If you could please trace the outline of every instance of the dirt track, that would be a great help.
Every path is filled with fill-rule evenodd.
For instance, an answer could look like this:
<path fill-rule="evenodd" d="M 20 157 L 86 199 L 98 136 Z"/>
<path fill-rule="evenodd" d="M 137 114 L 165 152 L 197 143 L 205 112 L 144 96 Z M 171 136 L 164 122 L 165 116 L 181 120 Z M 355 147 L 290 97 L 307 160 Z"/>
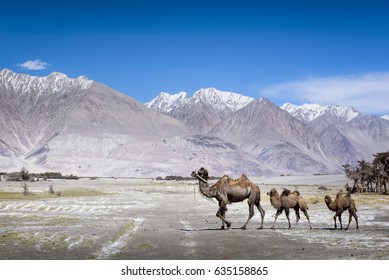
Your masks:
<path fill-rule="evenodd" d="M 267 181 L 253 180 L 260 185 L 262 193 L 262 205 L 266 212 L 263 230 L 256 229 L 259 225 L 259 212 L 255 213 L 246 230 L 239 229 L 247 218 L 248 212 L 247 202 L 233 204 L 228 206 L 227 218 L 232 222 L 232 228 L 228 230 L 219 230 L 221 223 L 216 216 L 217 204 L 204 198 L 199 194 L 196 182 L 168 182 L 148 180 L 125 180 L 101 179 L 93 180 L 38 182 L 29 184 L 30 190 L 35 194 L 25 197 L 21 195 L 22 189 L 20 183 L 0 182 L 0 259 L 165 259 L 169 260 L 178 259 L 283 259 L 389 259 L 389 197 L 364 194 L 353 196 L 357 204 L 360 227 L 359 231 L 355 229 L 355 221 L 351 223 L 349 230 L 333 230 L 333 213 L 328 210 L 323 201 L 323 197 L 327 194 L 333 195 L 343 187 L 334 183 L 326 186 L 329 190 L 319 190 L 315 182 L 287 186 L 285 182 L 272 184 Z M 270 229 L 275 211 L 270 204 L 266 192 L 275 186 L 278 190 L 286 186 L 293 190 L 296 186 L 308 203 L 313 230 L 309 230 L 305 217 L 302 216 L 297 228 L 288 231 L 285 215 L 280 216 L 277 221 L 276 229 Z M 46 194 L 51 183 L 56 191 L 62 191 L 61 197 Z M 342 220 L 347 223 L 347 213 Z M 293 222 L 295 217 L 292 210 L 291 216 Z"/>

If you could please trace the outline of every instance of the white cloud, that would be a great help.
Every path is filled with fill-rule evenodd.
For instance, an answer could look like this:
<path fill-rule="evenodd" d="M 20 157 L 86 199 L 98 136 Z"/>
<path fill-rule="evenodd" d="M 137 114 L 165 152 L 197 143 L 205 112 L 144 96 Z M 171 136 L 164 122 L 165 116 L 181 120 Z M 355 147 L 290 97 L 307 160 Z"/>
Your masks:
<path fill-rule="evenodd" d="M 21 64 L 18 64 L 16 65 L 24 69 L 31 70 L 43 70 L 50 66 L 50 64 L 46 62 L 42 61 L 39 59 L 35 60 L 30 60 L 25 62 Z"/>
<path fill-rule="evenodd" d="M 315 78 L 315 77 L 300 81 L 295 81 L 281 84 L 271 85 L 260 90 L 263 96 L 271 98 L 283 99 L 286 102 L 301 102 L 316 103 L 322 105 L 334 104 L 338 105 L 351 106 L 362 112 L 376 114 L 385 114 L 389 113 L 389 72 L 382 72 L 378 73 L 370 73 L 355 75 L 327 77 Z"/>

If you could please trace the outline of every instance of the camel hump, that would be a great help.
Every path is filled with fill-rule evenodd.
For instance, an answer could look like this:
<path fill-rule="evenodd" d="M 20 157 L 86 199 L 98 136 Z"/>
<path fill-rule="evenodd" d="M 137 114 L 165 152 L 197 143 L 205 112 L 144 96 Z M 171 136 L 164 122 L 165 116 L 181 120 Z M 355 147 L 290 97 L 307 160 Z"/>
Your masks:
<path fill-rule="evenodd" d="M 340 192 L 336 195 L 336 199 L 341 198 L 343 193 L 341 192 Z"/>
<path fill-rule="evenodd" d="M 284 189 L 282 193 L 281 192 L 281 196 L 289 196 L 291 192 L 289 189 Z"/>
<path fill-rule="evenodd" d="M 295 196 L 300 196 L 300 194 L 298 190 L 293 191 L 293 194 L 297 195 Z"/>
<path fill-rule="evenodd" d="M 235 179 L 236 182 L 240 182 L 245 183 L 249 181 L 248 177 L 244 174 L 242 174 L 239 178 Z"/>

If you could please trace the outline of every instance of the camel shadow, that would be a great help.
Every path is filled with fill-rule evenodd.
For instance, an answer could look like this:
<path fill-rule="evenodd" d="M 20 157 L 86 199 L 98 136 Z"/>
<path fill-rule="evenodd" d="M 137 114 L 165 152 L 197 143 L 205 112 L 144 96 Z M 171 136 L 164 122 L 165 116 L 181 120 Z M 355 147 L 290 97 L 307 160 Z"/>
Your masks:
<path fill-rule="evenodd" d="M 194 229 L 187 229 L 179 228 L 175 230 L 177 230 L 187 232 L 194 232 L 209 231 L 218 231 L 221 229 L 217 228 L 210 228 Z"/>
<path fill-rule="evenodd" d="M 347 231 L 354 230 L 350 228 L 348 229 L 342 228 L 344 229 L 336 228 L 336 229 L 332 227 L 313 227 L 312 229 L 296 228 L 290 228 L 292 229 L 286 228 L 269 228 L 267 229 L 274 230 L 284 230 L 288 231 L 301 230 L 299 231 L 303 230 L 312 231 L 310 230 L 319 231 Z"/>
<path fill-rule="evenodd" d="M 298 230 L 302 230 L 304 229 L 294 228 L 290 228 L 292 229 L 286 228 L 271 228 L 273 227 L 260 229 L 255 228 L 243 230 L 242 228 L 238 227 L 234 227 L 228 228 L 223 230 L 223 229 L 212 227 L 214 228 L 207 228 L 193 229 L 177 228 L 176 230 L 185 232 L 189 232 L 218 231 L 226 231 L 237 230 L 242 231 L 253 230 L 264 231 L 262 230 L 277 231 L 289 231 Z M 325 231 L 348 231 L 351 229 L 345 230 L 347 229 L 340 229 L 338 228 L 336 229 L 332 227 L 314 227 L 311 229 L 307 229 L 307 231 L 315 230 L 318 231 L 322 230 Z"/>
<path fill-rule="evenodd" d="M 251 229 L 248 229 L 244 230 L 240 227 L 229 227 L 231 228 L 224 229 L 224 230 L 220 228 L 209 228 L 191 229 L 187 229 L 179 228 L 175 230 L 177 230 L 187 232 L 193 232 L 210 231 L 229 231 L 233 230 L 246 231 Z M 266 228 L 262 229 L 255 229 L 257 228 L 251 230 L 263 230 Z"/>

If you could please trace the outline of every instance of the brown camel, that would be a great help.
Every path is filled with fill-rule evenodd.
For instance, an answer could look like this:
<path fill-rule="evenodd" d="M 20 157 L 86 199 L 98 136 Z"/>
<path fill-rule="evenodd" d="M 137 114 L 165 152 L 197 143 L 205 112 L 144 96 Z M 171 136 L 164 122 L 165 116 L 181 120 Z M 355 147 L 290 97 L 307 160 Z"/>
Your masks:
<path fill-rule="evenodd" d="M 359 227 L 358 222 L 358 218 L 356 213 L 357 211 L 354 200 L 351 197 L 350 193 L 345 194 L 343 197 L 341 192 L 340 191 L 337 195 L 335 200 L 333 202 L 329 195 L 326 195 L 324 200 L 327 206 L 331 211 L 335 211 L 335 214 L 333 218 L 334 220 L 334 227 L 336 230 L 337 226 L 336 221 L 336 217 L 338 217 L 340 224 L 340 229 L 342 229 L 342 225 L 341 216 L 344 211 L 348 209 L 349 213 L 349 221 L 347 226 L 346 229 L 347 230 L 352 220 L 353 216 L 356 222 L 356 228 L 358 229 Z"/>
<path fill-rule="evenodd" d="M 266 193 L 270 196 L 270 201 L 272 206 L 277 209 L 275 216 L 274 223 L 272 227 L 273 229 L 275 226 L 275 224 L 278 217 L 284 210 L 288 221 L 289 227 L 291 230 L 291 225 L 289 217 L 289 209 L 294 209 L 296 214 L 296 222 L 295 226 L 296 226 L 300 218 L 299 210 L 301 209 L 308 221 L 310 229 L 312 228 L 307 210 L 308 210 L 308 207 L 304 200 L 300 195 L 300 193 L 296 190 L 293 192 L 287 189 L 284 190 L 280 196 L 274 187 L 270 192 Z"/>
<path fill-rule="evenodd" d="M 260 204 L 260 190 L 258 186 L 253 183 L 244 175 L 235 180 L 226 175 L 219 179 L 216 183 L 211 186 L 208 185 L 208 171 L 202 167 L 199 171 L 193 171 L 191 175 L 199 180 L 199 189 L 202 195 L 208 198 L 215 198 L 219 203 L 219 208 L 216 214 L 222 221 L 222 225 L 221 229 L 225 229 L 224 224 L 230 227 L 232 223 L 225 219 L 225 214 L 227 210 L 227 204 L 238 202 L 248 199 L 249 211 L 249 216 L 245 224 L 240 228 L 245 229 L 248 223 L 254 214 L 254 204 L 261 214 L 261 223 L 259 229 L 263 229 L 263 224 L 265 212 Z"/>

